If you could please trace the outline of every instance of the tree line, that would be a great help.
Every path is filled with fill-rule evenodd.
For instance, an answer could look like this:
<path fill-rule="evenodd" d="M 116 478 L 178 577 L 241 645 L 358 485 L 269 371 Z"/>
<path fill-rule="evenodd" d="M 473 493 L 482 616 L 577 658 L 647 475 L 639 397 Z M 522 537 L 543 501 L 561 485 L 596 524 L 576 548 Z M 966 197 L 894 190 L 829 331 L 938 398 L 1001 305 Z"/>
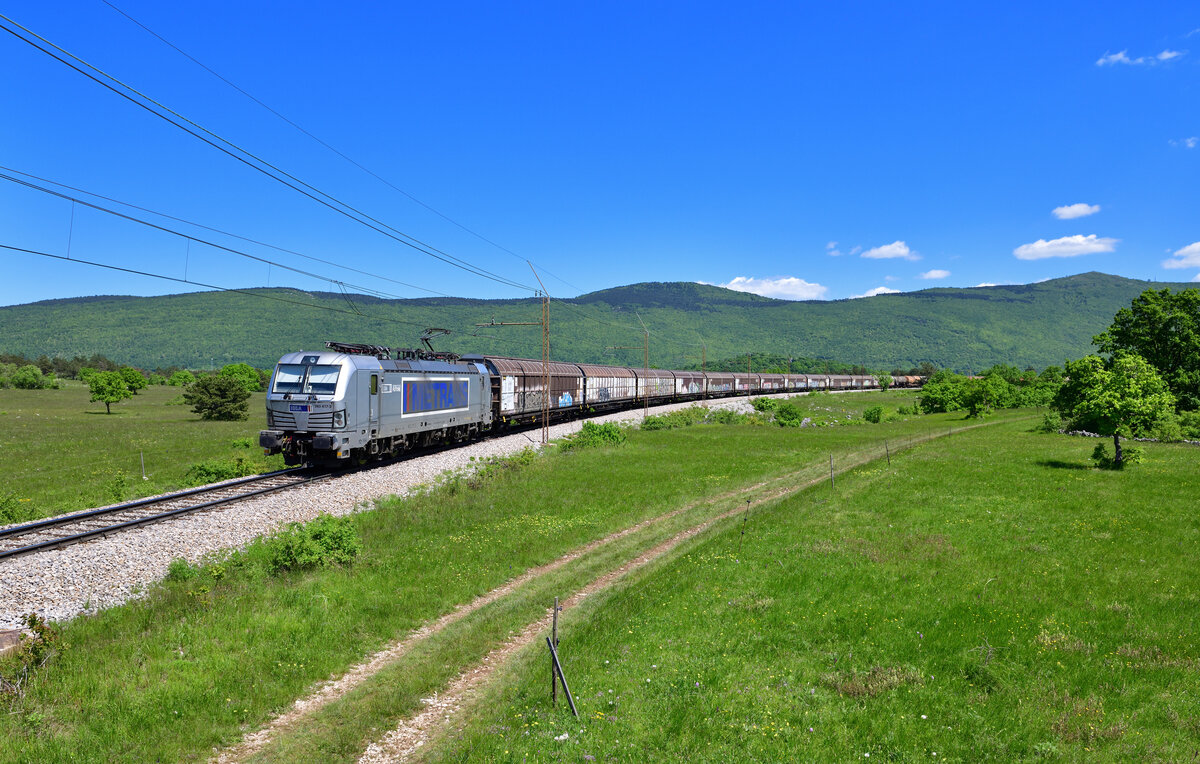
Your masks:
<path fill-rule="evenodd" d="M 1148 289 L 1116 313 L 1112 325 L 1092 339 L 1099 352 L 1036 373 L 1000 364 L 972 378 L 943 370 L 932 375 L 922 390 L 919 407 L 926 412 L 966 410 L 969 416 L 980 416 L 993 409 L 1027 406 L 1050 407 L 1044 430 L 1081 430 L 1113 438 L 1114 453 L 1110 456 L 1101 443 L 1092 457 L 1103 466 L 1122 468 L 1129 457 L 1120 440 L 1148 435 L 1167 442 L 1200 437 L 1200 290 L 1189 288 L 1175 293 L 1166 288 L 1160 290 Z"/>

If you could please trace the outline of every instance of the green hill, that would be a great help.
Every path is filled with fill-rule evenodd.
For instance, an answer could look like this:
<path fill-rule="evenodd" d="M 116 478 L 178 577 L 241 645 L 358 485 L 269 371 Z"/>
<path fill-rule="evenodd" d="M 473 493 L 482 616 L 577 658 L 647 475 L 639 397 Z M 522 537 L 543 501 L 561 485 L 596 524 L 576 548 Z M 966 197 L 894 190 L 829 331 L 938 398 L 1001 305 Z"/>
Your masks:
<path fill-rule="evenodd" d="M 1188 288 L 1188 284 L 1161 284 L 1092 272 L 1035 284 L 971 288 L 939 288 L 853 300 L 797 302 L 777 300 L 696 283 L 644 283 L 604 290 L 551 302 L 552 357 L 564 360 L 642 365 L 642 319 L 650 332 L 650 363 L 661 368 L 698 363 L 703 344 L 709 359 L 730 358 L 748 352 L 830 359 L 884 370 L 927 362 L 970 371 L 1000 362 L 1041 367 L 1090 352 L 1092 336 L 1108 326 L 1115 312 L 1148 287 Z M 436 349 L 541 357 L 541 336 L 536 326 L 475 327 L 475 323 L 536 321 L 541 313 L 537 300 L 479 300 L 452 298 L 385 300 L 365 296 L 277 289 L 251 289 L 240 292 L 204 292 L 155 297 L 106 296 L 55 300 L 0 308 L 0 352 L 69 357 L 96 353 L 151 369 L 176 364 L 200 369 L 240 360 L 266 367 L 288 350 L 321 348 L 326 339 L 415 347 L 423 327 L 449 327 L 453 334 L 435 340 Z M 629 346 L 637 349 L 606 350 L 610 346 Z"/>

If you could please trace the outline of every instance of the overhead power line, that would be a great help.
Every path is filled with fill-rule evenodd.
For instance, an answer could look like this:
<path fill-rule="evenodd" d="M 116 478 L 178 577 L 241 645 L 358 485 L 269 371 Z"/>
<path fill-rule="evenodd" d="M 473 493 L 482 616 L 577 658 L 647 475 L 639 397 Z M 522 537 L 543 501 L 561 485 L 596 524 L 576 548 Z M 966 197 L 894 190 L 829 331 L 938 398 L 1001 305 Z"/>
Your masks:
<path fill-rule="evenodd" d="M 137 205 L 26 172 L 0 165 L 0 170 L 13 173 L 99 199 L 170 220 L 274 250 L 370 277 L 443 297 L 452 297 L 452 295 L 356 268 L 337 262 L 316 257 L 251 238 Z"/>
<path fill-rule="evenodd" d="M 103 71 L 0 13 L 0 19 L 7 23 L 0 27 L 27 44 L 134 104 L 218 150 L 310 199 L 397 242 L 452 266 L 503 285 L 535 292 L 534 288 L 482 268 L 430 245 L 385 223 L 355 207 L 299 179 L 264 159 L 191 120 L 117 78 Z"/>
<path fill-rule="evenodd" d="M 108 0 L 102 0 L 105 4 L 143 30 L 228 86 L 329 151 L 408 199 L 481 241 L 524 262 L 526 258 L 474 230 L 399 187 L 322 139 L 210 67 Z M 583 289 L 561 278 L 538 265 L 539 269 L 556 280 L 582 293 Z"/>
<path fill-rule="evenodd" d="M 141 225 L 191 241 L 202 244 L 248 259 L 283 269 L 339 287 L 350 286 L 370 295 L 394 299 L 404 298 L 359 285 L 349 284 L 340 280 L 300 269 L 194 236 L 96 204 L 80 198 L 74 197 L 4 173 L 0 171 L 0 178 L 31 189 L 35 190 Z"/>

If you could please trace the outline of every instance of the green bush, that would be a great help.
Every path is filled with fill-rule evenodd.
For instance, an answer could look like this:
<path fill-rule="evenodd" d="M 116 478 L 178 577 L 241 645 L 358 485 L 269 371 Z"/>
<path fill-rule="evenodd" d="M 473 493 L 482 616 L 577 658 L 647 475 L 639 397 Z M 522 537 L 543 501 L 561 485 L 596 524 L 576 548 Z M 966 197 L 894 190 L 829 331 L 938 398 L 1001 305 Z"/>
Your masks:
<path fill-rule="evenodd" d="M 173 386 L 186 387 L 192 385 L 196 380 L 195 376 L 190 372 L 186 370 L 180 370 L 171 375 L 167 382 L 168 385 Z"/>
<path fill-rule="evenodd" d="M 580 432 L 566 438 L 560 443 L 560 449 L 566 451 L 579 448 L 586 448 L 617 445 L 623 444 L 627 440 L 627 436 L 623 429 L 613 423 L 598 424 L 589 421 L 584 423 Z"/>
<path fill-rule="evenodd" d="M 9 376 L 9 381 L 14 388 L 30 390 L 31 389 L 43 389 L 51 386 L 42 372 L 36 365 L 27 365 L 18 368 Z"/>
<path fill-rule="evenodd" d="M 1056 410 L 1051 410 L 1046 412 L 1041 423 L 1035 429 L 1038 431 L 1048 433 L 1057 433 L 1064 428 L 1064 424 L 1061 416 Z"/>
<path fill-rule="evenodd" d="M 20 499 L 15 494 L 9 493 L 0 496 L 0 524 L 14 524 L 28 522 L 36 519 L 38 513 L 34 509 L 32 503 L 29 499 Z"/>
<path fill-rule="evenodd" d="M 863 418 L 868 422 L 877 424 L 882 420 L 883 414 L 883 406 L 878 405 L 867 408 L 863 413 Z"/>
<path fill-rule="evenodd" d="M 185 472 L 185 479 L 189 485 L 204 485 L 256 474 L 259 472 L 258 466 L 242 455 L 238 455 L 229 460 L 210 460 L 194 464 Z"/>
<path fill-rule="evenodd" d="M 1181 430 L 1181 434 L 1183 438 L 1195 440 L 1200 438 L 1200 411 L 1187 411 L 1178 413 L 1178 422 Z"/>
<path fill-rule="evenodd" d="M 230 421 L 246 420 L 248 414 L 248 401 L 250 394 L 243 382 L 235 378 L 226 376 L 213 376 L 203 378 L 186 388 L 183 398 L 203 420 Z"/>
<path fill-rule="evenodd" d="M 193 567 L 185 558 L 176 558 L 171 560 L 168 566 L 168 570 L 165 578 L 169 581 L 185 581 L 199 578 L 200 572 L 196 567 Z"/>
<path fill-rule="evenodd" d="M 362 545 L 352 517 L 339 517 L 323 514 L 306 524 L 293 523 L 264 542 L 267 550 L 267 571 L 273 575 L 285 571 L 299 570 L 350 564 L 361 551 Z"/>

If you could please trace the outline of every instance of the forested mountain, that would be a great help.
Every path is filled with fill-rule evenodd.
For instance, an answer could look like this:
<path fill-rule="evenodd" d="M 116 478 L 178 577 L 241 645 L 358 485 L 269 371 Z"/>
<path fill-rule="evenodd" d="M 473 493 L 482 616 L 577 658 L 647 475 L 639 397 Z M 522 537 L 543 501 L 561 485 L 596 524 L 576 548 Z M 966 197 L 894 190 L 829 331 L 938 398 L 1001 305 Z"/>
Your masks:
<path fill-rule="evenodd" d="M 1194 285 L 1152 283 L 1092 272 L 1035 284 L 969 288 L 939 288 L 860 299 L 798 302 L 777 300 L 696 283 L 645 283 L 603 290 L 550 304 L 553 359 L 641 365 L 643 336 L 639 316 L 650 332 L 650 364 L 661 368 L 698 364 L 705 345 L 708 359 L 730 358 L 749 352 L 822 359 L 886 370 L 911 367 L 926 361 L 964 371 L 977 370 L 1000 362 L 1041 367 L 1092 352 L 1091 338 L 1109 325 L 1116 311 L 1148 287 L 1182 289 Z M 537 300 L 477 300 L 453 298 L 385 300 L 364 296 L 277 289 L 250 289 L 238 292 L 204 292 L 156 297 L 107 296 L 57 300 L 0 308 L 0 352 L 69 357 L 97 353 L 146 368 L 178 365 L 201 369 L 241 361 L 268 367 L 285 351 L 320 348 L 327 339 L 408 347 L 417 346 L 424 327 L 448 327 L 452 334 L 434 339 L 436 349 L 541 357 L 541 334 L 538 326 L 474 326 L 478 323 L 538 321 L 541 307 Z"/>

